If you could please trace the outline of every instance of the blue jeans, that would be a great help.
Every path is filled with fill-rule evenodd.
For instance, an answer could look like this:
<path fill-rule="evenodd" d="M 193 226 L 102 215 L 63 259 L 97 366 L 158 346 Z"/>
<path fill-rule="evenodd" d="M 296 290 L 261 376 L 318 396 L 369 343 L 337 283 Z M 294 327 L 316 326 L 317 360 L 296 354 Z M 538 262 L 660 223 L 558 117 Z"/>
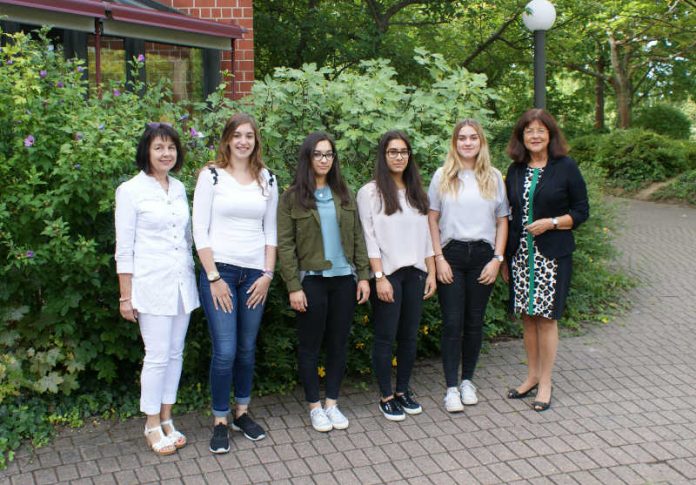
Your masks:
<path fill-rule="evenodd" d="M 210 383 L 212 398 L 212 412 L 215 417 L 226 417 L 229 412 L 230 394 L 233 381 L 235 402 L 244 405 L 250 403 L 250 398 L 254 372 L 256 339 L 264 311 L 264 305 L 258 305 L 255 309 L 247 308 L 248 290 L 262 274 L 261 270 L 246 268 L 216 262 L 218 271 L 231 290 L 231 297 L 233 308 L 232 313 L 225 313 L 219 306 L 216 311 L 212 299 L 210 285 L 204 272 L 200 276 L 200 293 L 201 301 L 207 320 L 212 346 L 212 353 L 210 367 Z"/>

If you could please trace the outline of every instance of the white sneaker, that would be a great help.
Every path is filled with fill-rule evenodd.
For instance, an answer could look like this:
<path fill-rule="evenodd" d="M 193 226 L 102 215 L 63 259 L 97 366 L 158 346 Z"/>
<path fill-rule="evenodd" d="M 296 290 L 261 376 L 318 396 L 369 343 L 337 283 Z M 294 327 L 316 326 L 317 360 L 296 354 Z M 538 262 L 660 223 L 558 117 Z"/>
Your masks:
<path fill-rule="evenodd" d="M 316 431 L 323 432 L 328 432 L 332 430 L 333 426 L 329 418 L 322 407 L 318 407 L 310 411 L 310 417 L 311 423 L 313 427 Z"/>
<path fill-rule="evenodd" d="M 447 411 L 451 413 L 463 411 L 464 407 L 462 403 L 459 390 L 455 387 L 449 387 L 444 399 L 444 404 Z"/>
<path fill-rule="evenodd" d="M 349 425 L 349 421 L 338 408 L 336 405 L 334 405 L 325 409 L 325 413 L 332 425 L 334 429 L 346 429 Z"/>
<path fill-rule="evenodd" d="M 476 388 L 470 380 L 463 380 L 460 386 L 461 400 L 464 405 L 474 405 L 478 403 L 478 399 L 476 393 Z"/>

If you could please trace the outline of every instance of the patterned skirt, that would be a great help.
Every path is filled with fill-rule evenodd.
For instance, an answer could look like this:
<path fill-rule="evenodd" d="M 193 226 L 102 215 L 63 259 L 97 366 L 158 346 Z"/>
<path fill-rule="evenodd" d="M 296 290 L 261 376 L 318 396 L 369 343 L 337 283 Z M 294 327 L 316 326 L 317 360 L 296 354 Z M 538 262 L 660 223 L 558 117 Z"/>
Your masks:
<path fill-rule="evenodd" d="M 572 256 L 553 259 L 547 258 L 541 254 L 535 242 L 532 242 L 532 248 L 529 247 L 526 231 L 524 231 L 519 247 L 511 262 L 511 304 L 513 314 L 520 316 L 524 314 L 532 316 L 539 316 L 558 321 L 563 312 L 568 291 L 572 269 Z M 530 264 L 530 248 L 533 255 L 533 263 Z"/>

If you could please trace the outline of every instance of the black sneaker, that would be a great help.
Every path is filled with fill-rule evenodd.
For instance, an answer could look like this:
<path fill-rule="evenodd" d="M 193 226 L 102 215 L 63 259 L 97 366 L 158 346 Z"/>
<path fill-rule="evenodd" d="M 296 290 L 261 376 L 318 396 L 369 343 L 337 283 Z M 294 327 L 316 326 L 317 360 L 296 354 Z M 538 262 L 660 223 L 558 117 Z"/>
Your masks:
<path fill-rule="evenodd" d="M 401 395 L 394 395 L 394 400 L 397 401 L 405 413 L 412 415 L 419 414 L 422 412 L 422 408 L 420 404 L 414 399 L 411 391 L 410 390 L 405 393 Z"/>
<path fill-rule="evenodd" d="M 230 449 L 229 438 L 229 433 L 227 425 L 223 423 L 220 423 L 214 426 L 213 435 L 210 441 L 209 449 L 212 453 L 219 454 L 228 453 Z"/>
<path fill-rule="evenodd" d="M 396 399 L 391 399 L 385 402 L 381 400 L 379 402 L 379 407 L 385 418 L 391 421 L 403 421 L 406 417 L 403 410 L 399 404 Z"/>
<path fill-rule="evenodd" d="M 245 437 L 253 441 L 257 441 L 266 437 L 265 433 L 262 427 L 255 422 L 253 420 L 246 412 L 238 418 L 234 419 L 231 426 L 233 430 L 243 432 Z"/>

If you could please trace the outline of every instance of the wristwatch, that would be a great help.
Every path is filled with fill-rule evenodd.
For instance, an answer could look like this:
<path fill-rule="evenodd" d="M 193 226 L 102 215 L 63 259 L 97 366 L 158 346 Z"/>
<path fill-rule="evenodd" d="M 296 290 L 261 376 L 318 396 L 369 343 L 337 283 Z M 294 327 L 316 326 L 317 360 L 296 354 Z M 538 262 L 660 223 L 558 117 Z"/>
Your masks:
<path fill-rule="evenodd" d="M 501 264 L 504 260 L 504 256 L 502 255 L 494 255 L 493 258 L 494 259 L 498 260 Z"/>
<path fill-rule="evenodd" d="M 381 279 L 385 276 L 383 272 L 379 271 L 378 271 L 374 273 L 374 275 L 377 280 Z"/>
<path fill-rule="evenodd" d="M 552 218 L 552 222 L 553 226 L 554 229 L 558 229 L 558 219 L 559 218 L 556 217 Z"/>
<path fill-rule="evenodd" d="M 220 279 L 221 279 L 220 273 L 216 271 L 212 271 L 207 273 L 207 278 L 210 283 L 214 282 Z"/>

